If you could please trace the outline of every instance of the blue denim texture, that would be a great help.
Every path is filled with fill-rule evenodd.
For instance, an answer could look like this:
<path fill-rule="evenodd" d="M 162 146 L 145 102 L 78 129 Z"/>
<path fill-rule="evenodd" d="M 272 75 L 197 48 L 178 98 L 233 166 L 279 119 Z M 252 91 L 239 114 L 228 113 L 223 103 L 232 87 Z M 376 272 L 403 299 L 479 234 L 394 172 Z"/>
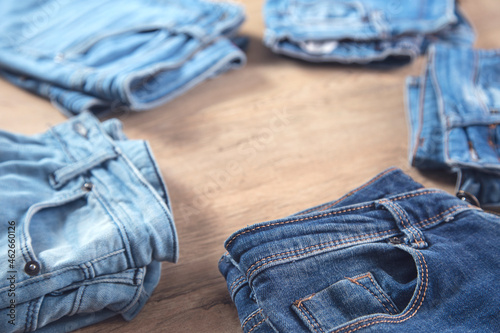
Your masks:
<path fill-rule="evenodd" d="M 6 259 L 0 262 L 0 332 L 66 332 L 80 328 L 119 314 L 126 320 L 131 320 L 142 308 L 159 282 L 162 261 L 176 262 L 178 257 L 178 240 L 166 188 L 147 142 L 143 141 L 127 140 L 122 131 L 120 121 L 113 119 L 100 124 L 91 113 L 84 112 L 40 135 L 26 136 L 0 131 L 0 222 L 0 252 L 8 254 L 8 221 L 15 221 L 15 266 L 10 268 Z M 9 324 L 11 299 L 15 300 L 15 325 Z M 15 295 L 9 295 L 10 283 L 8 278 L 15 274 Z M 39 268 L 39 273 L 25 269 L 33 261 Z"/>
<path fill-rule="evenodd" d="M 377 61 L 384 61 L 398 63 L 408 61 L 425 51 L 429 43 L 442 42 L 453 45 L 471 45 L 475 38 L 472 27 L 459 11 L 454 0 L 413 1 L 361 0 L 343 0 L 339 1 L 323 0 L 267 0 L 264 9 L 266 28 L 264 43 L 275 52 L 313 62 L 366 63 Z"/>
<path fill-rule="evenodd" d="M 500 208 L 500 126 L 500 96 L 498 92 L 500 88 L 500 50 L 475 50 L 471 48 L 452 48 L 437 44 L 430 49 L 424 74 L 420 77 L 410 77 L 407 81 L 407 106 L 410 129 L 410 147 L 409 158 L 412 165 L 421 169 L 446 169 L 460 172 L 458 188 L 474 195 L 483 206 Z"/>
<path fill-rule="evenodd" d="M 68 0 L 27 0 L 23 1 L 5 1 L 0 4 L 0 74 L 14 84 L 50 99 L 66 115 L 71 116 L 87 109 L 99 114 L 113 109 L 122 108 L 137 111 L 150 109 L 165 103 L 204 80 L 214 77 L 230 69 L 242 66 L 247 61 L 244 53 L 230 41 L 244 20 L 243 7 L 234 4 L 199 0 L 133 0 L 129 1 L 105 0 L 72 1 Z"/>
<path fill-rule="evenodd" d="M 225 243 L 227 251 L 219 262 L 219 269 L 226 279 L 229 292 L 237 308 L 244 333 L 283 332 L 326 332 L 330 333 L 375 332 L 498 332 L 500 328 L 500 315 L 497 308 L 500 303 L 500 282 L 496 277 L 500 269 L 499 245 L 500 229 L 500 217 L 486 212 L 442 191 L 425 188 L 398 169 L 392 167 L 357 189 L 350 192 L 338 200 L 303 211 L 286 218 L 249 226 L 233 234 Z"/>

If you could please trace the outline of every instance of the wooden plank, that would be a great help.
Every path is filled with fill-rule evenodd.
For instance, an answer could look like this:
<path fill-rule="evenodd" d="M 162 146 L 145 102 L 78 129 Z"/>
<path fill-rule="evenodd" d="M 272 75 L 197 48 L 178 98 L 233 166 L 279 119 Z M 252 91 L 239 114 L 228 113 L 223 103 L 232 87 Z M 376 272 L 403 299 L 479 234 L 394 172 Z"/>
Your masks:
<path fill-rule="evenodd" d="M 452 193 L 454 188 L 454 176 L 441 173 L 420 173 L 407 164 L 408 129 L 404 108 L 404 83 L 407 76 L 421 74 L 423 62 L 421 58 L 407 66 L 386 71 L 350 66 L 309 64 L 275 55 L 263 46 L 261 39 L 263 32 L 262 1 L 241 1 L 247 8 L 247 20 L 242 31 L 251 38 L 247 67 L 202 84 L 168 104 L 148 112 L 120 115 L 129 138 L 149 140 L 169 189 L 180 240 L 180 263 L 164 264 L 161 282 L 142 312 L 129 324 L 117 318 L 80 330 L 80 333 L 107 332 L 240 332 L 237 312 L 229 297 L 224 280 L 217 268 L 217 262 L 224 251 L 223 242 L 230 234 L 247 225 L 286 216 L 300 210 L 337 198 L 390 166 L 398 166 L 426 186 L 441 188 Z M 65 118 L 49 103 L 0 80 L 0 128 L 15 132 L 30 134 L 46 131 L 48 125 L 62 122 Z M 479 35 L 475 47 L 500 48 L 500 3 L 496 0 L 465 0 L 460 2 Z"/>

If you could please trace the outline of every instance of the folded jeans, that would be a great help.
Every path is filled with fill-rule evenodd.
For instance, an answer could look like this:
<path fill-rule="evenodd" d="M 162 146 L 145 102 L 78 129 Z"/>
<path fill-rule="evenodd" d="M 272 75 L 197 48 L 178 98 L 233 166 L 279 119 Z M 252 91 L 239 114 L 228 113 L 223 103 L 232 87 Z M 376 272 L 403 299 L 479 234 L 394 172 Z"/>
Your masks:
<path fill-rule="evenodd" d="M 500 327 L 500 318 L 497 305 L 500 300 L 500 285 L 496 276 L 500 266 L 498 238 L 500 234 L 500 217 L 486 212 L 440 190 L 426 189 L 399 170 L 393 167 L 338 200 L 306 210 L 285 218 L 249 226 L 233 234 L 225 243 L 227 252 L 219 262 L 219 268 L 226 280 L 230 296 L 236 305 L 244 332 L 367 332 L 464 331 L 497 332 Z"/>
<path fill-rule="evenodd" d="M 0 247 L 3 253 L 9 253 L 9 262 L 3 260 L 0 265 L 0 331 L 5 332 L 65 332 L 95 323 L 118 314 L 127 320 L 132 319 L 143 307 L 160 279 L 160 261 L 176 262 L 178 255 L 178 241 L 166 188 L 147 142 L 127 140 L 122 131 L 120 121 L 113 119 L 100 124 L 91 114 L 85 112 L 68 121 L 53 127 L 42 135 L 26 136 L 0 131 L 0 195 L 2 228 L 0 232 Z"/>

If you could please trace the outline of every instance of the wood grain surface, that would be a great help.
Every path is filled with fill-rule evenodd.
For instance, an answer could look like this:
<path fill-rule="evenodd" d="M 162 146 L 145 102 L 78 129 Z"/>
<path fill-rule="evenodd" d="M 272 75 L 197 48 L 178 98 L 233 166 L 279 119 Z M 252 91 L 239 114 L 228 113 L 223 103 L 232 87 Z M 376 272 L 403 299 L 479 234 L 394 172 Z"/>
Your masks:
<path fill-rule="evenodd" d="M 232 302 L 216 264 L 224 251 L 223 242 L 234 232 L 247 225 L 287 216 L 297 211 L 337 198 L 390 166 L 397 166 L 428 187 L 437 187 L 453 193 L 455 176 L 444 173 L 420 173 L 407 162 L 408 133 L 404 102 L 404 83 L 407 76 L 420 74 L 424 66 L 421 58 L 406 66 L 390 70 L 378 70 L 355 66 L 309 64 L 275 55 L 263 46 L 262 1 L 240 1 L 246 6 L 247 20 L 241 31 L 251 39 L 246 67 L 200 85 L 166 105 L 148 112 L 120 114 L 128 138 L 149 140 L 169 189 L 180 241 L 180 259 L 178 264 L 164 264 L 160 283 L 141 313 L 130 323 L 118 317 L 78 331 L 82 333 L 101 332 L 241 332 L 236 309 Z M 66 119 L 48 102 L 0 80 L 0 129 L 27 134 L 39 133 Z M 477 32 L 476 48 L 500 48 L 500 2 L 496 0 L 464 0 L 460 3 Z"/>

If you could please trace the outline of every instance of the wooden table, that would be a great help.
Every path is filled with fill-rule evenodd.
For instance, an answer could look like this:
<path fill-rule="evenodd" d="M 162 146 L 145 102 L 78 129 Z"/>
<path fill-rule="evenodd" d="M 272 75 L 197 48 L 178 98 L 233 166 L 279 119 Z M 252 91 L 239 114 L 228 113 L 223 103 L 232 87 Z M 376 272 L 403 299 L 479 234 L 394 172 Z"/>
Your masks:
<path fill-rule="evenodd" d="M 148 112 L 121 115 L 125 131 L 130 138 L 149 140 L 170 192 L 180 243 L 180 260 L 178 264 L 164 263 L 161 281 L 148 303 L 136 318 L 128 323 L 118 317 L 78 331 L 82 333 L 102 332 L 241 332 L 236 309 L 231 301 L 223 278 L 217 269 L 217 262 L 224 251 L 223 243 L 232 233 L 247 225 L 287 216 L 297 211 L 337 198 L 390 166 L 398 166 L 426 186 L 440 188 L 453 193 L 455 176 L 443 173 L 420 173 L 408 164 L 408 133 L 404 102 L 404 83 L 407 76 L 421 74 L 423 67 L 423 59 L 393 70 L 378 70 L 352 66 L 310 64 L 274 55 L 262 45 L 263 34 L 262 1 L 243 1 L 247 10 L 247 19 L 242 31 L 251 38 L 246 67 L 200 85 L 166 105 Z M 49 127 L 66 119 L 48 102 L 0 80 L 0 129 L 27 134 L 43 132 Z M 496 0 L 462 0 L 462 7 L 475 27 L 477 36 L 476 48 L 500 48 L 500 2 Z"/>

